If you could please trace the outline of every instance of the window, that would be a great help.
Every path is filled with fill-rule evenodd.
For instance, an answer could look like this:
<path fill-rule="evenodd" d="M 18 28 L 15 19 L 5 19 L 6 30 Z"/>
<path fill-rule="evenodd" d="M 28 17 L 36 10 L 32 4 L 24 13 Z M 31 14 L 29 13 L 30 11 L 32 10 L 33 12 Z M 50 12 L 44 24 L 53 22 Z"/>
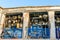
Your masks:
<path fill-rule="evenodd" d="M 21 13 L 8 13 L 10 14 L 7 13 L 6 15 L 5 22 L 2 34 L 1 38 L 5 38 L 3 39 L 10 38 L 22 38 L 23 26 L 23 14 Z"/>
<path fill-rule="evenodd" d="M 30 16 L 29 24 L 28 29 L 28 33 L 26 34 L 28 34 L 27 38 L 36 39 L 42 38 L 47 39 L 45 38 L 50 38 L 50 29 L 48 17 L 48 13 L 46 12 L 30 12 L 29 16 Z"/>
<path fill-rule="evenodd" d="M 56 34 L 56 38 L 59 39 L 60 39 L 60 12 L 55 12 L 55 22 Z"/>

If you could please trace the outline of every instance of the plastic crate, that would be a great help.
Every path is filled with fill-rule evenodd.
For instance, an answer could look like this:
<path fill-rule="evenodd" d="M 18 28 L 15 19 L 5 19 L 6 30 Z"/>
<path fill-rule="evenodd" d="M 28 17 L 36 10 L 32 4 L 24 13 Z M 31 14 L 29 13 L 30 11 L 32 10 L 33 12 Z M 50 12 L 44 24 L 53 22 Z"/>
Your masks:
<path fill-rule="evenodd" d="M 43 38 L 50 38 L 50 28 L 43 28 Z"/>
<path fill-rule="evenodd" d="M 42 27 L 41 29 L 40 25 L 32 25 L 32 26 L 28 28 L 28 36 L 30 36 L 32 38 L 41 38 L 42 36 Z"/>
<path fill-rule="evenodd" d="M 17 29 L 14 34 L 16 35 L 13 35 L 17 37 L 15 38 L 22 38 L 22 30 L 23 32 L 22 28 L 18 29 Z"/>
<path fill-rule="evenodd" d="M 56 38 L 59 39 L 60 39 L 60 28 L 56 28 Z"/>

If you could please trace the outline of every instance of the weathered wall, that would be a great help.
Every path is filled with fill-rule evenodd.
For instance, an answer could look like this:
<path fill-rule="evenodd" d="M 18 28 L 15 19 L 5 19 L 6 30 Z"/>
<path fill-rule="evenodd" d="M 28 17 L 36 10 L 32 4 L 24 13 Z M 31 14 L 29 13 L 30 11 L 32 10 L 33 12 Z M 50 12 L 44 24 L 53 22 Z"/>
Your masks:
<path fill-rule="evenodd" d="M 49 39 L 54 40 L 55 40 L 55 29 L 54 31 L 55 27 L 55 25 L 54 21 L 55 23 L 54 19 L 54 15 L 55 11 L 60 11 L 60 7 L 58 6 L 53 6 L 55 7 L 49 6 L 44 6 L 46 7 L 42 6 L 38 6 L 34 7 L 33 6 L 29 7 L 23 7 L 11 8 L 2 8 L 4 9 L 0 8 L 0 34 L 1 34 L 4 22 L 5 16 L 5 14 L 14 13 L 18 12 L 22 12 L 23 14 L 24 21 L 23 21 L 24 33 L 25 31 L 23 38 L 25 39 L 26 35 L 25 34 L 26 34 L 26 30 L 25 30 L 28 25 L 29 19 L 29 12 L 48 12 L 49 16 L 50 19 L 49 19 L 51 27 L 51 38 Z M 1 15 L 2 15 L 2 16 L 1 17 Z M 27 24 L 26 25 L 26 23 L 27 23 Z"/>

